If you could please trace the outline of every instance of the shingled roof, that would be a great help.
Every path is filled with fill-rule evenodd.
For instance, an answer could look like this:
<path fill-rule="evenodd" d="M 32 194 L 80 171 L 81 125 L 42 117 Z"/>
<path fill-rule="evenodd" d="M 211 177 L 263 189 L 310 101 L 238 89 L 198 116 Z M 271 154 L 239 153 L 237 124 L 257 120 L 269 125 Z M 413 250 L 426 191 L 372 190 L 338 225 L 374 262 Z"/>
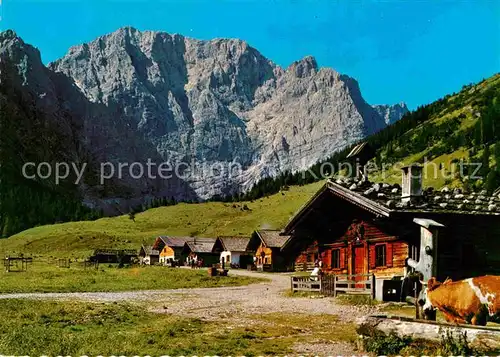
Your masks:
<path fill-rule="evenodd" d="M 250 241 L 250 237 L 230 236 L 220 236 L 222 237 L 218 237 L 225 251 L 238 252 L 243 252 L 247 250 L 248 245 Z"/>
<path fill-rule="evenodd" d="M 193 237 L 191 241 L 187 241 L 185 244 L 190 250 L 191 252 L 196 253 L 211 253 L 213 249 L 216 239 L 214 238 L 203 238 Z"/>
<path fill-rule="evenodd" d="M 186 242 L 195 240 L 194 239 L 194 237 L 182 237 L 162 236 L 157 237 L 160 238 L 164 243 L 166 245 L 170 247 L 176 248 L 183 247 Z"/>
<path fill-rule="evenodd" d="M 317 199 L 326 193 L 331 194 L 371 212 L 376 215 L 388 217 L 397 214 L 426 213 L 500 216 L 500 195 L 487 196 L 486 191 L 466 193 L 459 189 L 451 189 L 447 187 L 437 190 L 430 187 L 423 190 L 421 195 L 408 202 L 403 202 L 401 186 L 397 184 L 375 183 L 364 180 L 356 180 L 341 177 L 334 180 L 328 180 L 325 184 L 292 218 L 284 229 L 282 233 L 289 234 L 297 222 L 302 218 Z"/>
<path fill-rule="evenodd" d="M 152 246 L 148 246 L 142 245 L 141 247 L 141 251 L 143 251 L 146 257 L 147 256 L 155 256 L 159 255 L 159 251 L 154 249 L 153 248 Z"/>
<path fill-rule="evenodd" d="M 257 231 L 257 233 L 260 238 L 265 245 L 270 248 L 282 248 L 285 244 L 290 238 L 290 236 L 288 235 L 280 235 L 280 231 L 272 230 L 261 230 Z"/>

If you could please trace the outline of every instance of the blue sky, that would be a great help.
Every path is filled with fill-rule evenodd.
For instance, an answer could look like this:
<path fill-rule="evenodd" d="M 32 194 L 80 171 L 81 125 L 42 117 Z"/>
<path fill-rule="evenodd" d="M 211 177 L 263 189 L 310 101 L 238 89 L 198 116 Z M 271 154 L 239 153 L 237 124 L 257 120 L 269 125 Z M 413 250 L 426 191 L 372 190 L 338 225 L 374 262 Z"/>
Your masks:
<path fill-rule="evenodd" d="M 197 0 L 132 1 L 104 0 L 2 0 L 1 30 L 13 29 L 27 42 L 39 47 L 45 64 L 64 55 L 70 46 L 85 42 L 123 26 L 133 26 L 140 30 L 160 30 L 201 39 L 220 37 L 241 38 L 279 65 L 285 66 L 307 55 L 313 55 L 321 66 L 331 67 L 358 80 L 364 97 L 371 104 L 390 104 L 404 101 L 412 108 L 432 101 L 444 95 L 458 90 L 465 84 L 478 81 L 500 71 L 500 1 L 463 0 L 459 1 L 428 0 L 360 1 L 349 0 L 305 1 L 293 0 L 283 1 L 263 0 L 243 1 Z"/>

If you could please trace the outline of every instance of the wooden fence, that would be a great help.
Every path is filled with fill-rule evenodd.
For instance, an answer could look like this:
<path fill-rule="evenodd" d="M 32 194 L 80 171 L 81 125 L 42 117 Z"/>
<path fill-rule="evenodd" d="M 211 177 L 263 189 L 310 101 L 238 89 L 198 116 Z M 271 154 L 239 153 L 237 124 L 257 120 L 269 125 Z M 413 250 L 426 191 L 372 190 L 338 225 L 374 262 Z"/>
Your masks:
<path fill-rule="evenodd" d="M 294 268 L 296 272 L 305 271 L 310 271 L 314 270 L 315 264 L 314 262 L 305 262 L 303 263 L 295 264 Z"/>
<path fill-rule="evenodd" d="M 375 298 L 375 276 L 372 274 L 358 274 L 356 275 L 333 275 L 334 283 L 335 295 L 336 297 L 339 293 L 352 294 L 365 295 L 369 295 L 373 298 Z"/>
<path fill-rule="evenodd" d="M 33 257 L 26 258 L 22 256 L 17 256 L 19 257 L 5 257 L 4 260 L 4 267 L 6 272 L 19 271 L 26 271 L 28 267 L 28 264 L 32 265 L 33 261 Z"/>
<path fill-rule="evenodd" d="M 375 299 L 375 276 L 372 274 L 361 274 L 357 275 L 323 275 L 320 279 L 316 280 L 309 276 L 291 276 L 291 288 L 292 292 L 302 291 L 313 292 L 317 292 L 325 295 L 336 296 L 339 294 L 349 294 L 368 295 Z"/>
<path fill-rule="evenodd" d="M 303 291 L 310 292 L 316 292 L 320 293 L 321 291 L 321 280 L 316 280 L 318 281 L 311 280 L 311 278 L 307 276 L 306 277 L 302 276 L 292 276 L 291 279 L 291 287 L 293 292 Z"/>

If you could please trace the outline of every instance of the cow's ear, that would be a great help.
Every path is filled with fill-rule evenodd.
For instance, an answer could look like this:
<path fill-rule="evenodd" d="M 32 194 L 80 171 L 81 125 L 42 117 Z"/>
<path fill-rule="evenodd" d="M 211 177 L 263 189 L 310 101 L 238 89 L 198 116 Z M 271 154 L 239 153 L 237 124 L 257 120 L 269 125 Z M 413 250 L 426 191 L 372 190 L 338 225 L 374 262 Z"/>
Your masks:
<path fill-rule="evenodd" d="M 428 291 L 432 291 L 441 285 L 442 284 L 435 279 L 437 278 L 431 277 L 428 281 L 427 287 Z"/>

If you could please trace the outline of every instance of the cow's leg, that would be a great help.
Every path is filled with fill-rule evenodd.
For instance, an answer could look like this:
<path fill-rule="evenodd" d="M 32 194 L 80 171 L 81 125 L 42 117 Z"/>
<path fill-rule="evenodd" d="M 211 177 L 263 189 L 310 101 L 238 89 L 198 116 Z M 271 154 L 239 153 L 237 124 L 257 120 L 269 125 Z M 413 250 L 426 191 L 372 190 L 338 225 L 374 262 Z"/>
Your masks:
<path fill-rule="evenodd" d="M 485 326 L 487 322 L 487 316 L 483 314 L 476 314 L 471 320 L 471 324 L 474 325 Z"/>
<path fill-rule="evenodd" d="M 461 317 L 459 316 L 455 316 L 454 319 L 454 323 L 459 324 L 467 324 L 467 321 Z"/>
<path fill-rule="evenodd" d="M 471 324 L 473 325 L 477 325 L 484 326 L 487 324 L 489 313 L 488 308 L 484 305 L 482 305 L 480 309 L 474 315 L 471 320 Z"/>
<path fill-rule="evenodd" d="M 495 323 L 499 323 L 500 325 L 500 312 L 497 313 L 492 316 L 491 317 L 490 315 L 488 320 Z"/>

